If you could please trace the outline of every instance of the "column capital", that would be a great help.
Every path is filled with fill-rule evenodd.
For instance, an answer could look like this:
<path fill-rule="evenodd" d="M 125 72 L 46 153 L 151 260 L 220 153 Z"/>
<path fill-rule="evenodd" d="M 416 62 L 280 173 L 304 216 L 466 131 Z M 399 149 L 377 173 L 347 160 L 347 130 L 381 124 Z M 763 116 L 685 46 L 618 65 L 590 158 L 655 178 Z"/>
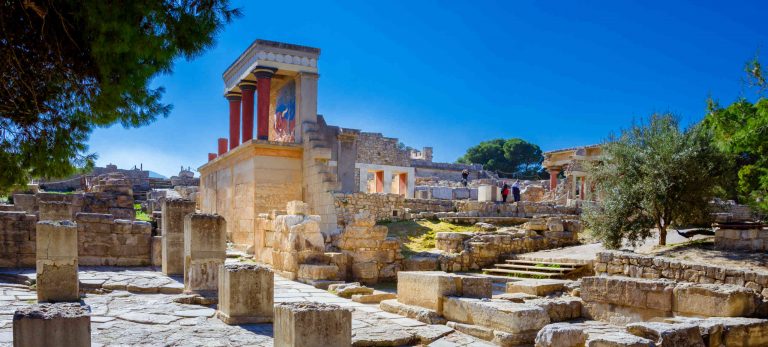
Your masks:
<path fill-rule="evenodd" d="M 257 78 L 270 78 L 275 74 L 278 69 L 276 68 L 268 67 L 264 66 L 260 66 L 255 68 L 252 72 Z"/>
<path fill-rule="evenodd" d="M 228 100 L 233 101 L 238 101 L 242 99 L 242 95 L 240 92 L 230 91 L 225 94 L 225 98 Z"/>
<path fill-rule="evenodd" d="M 250 80 L 244 80 L 240 82 L 238 86 L 239 86 L 241 90 L 256 90 L 257 82 L 258 81 Z"/>

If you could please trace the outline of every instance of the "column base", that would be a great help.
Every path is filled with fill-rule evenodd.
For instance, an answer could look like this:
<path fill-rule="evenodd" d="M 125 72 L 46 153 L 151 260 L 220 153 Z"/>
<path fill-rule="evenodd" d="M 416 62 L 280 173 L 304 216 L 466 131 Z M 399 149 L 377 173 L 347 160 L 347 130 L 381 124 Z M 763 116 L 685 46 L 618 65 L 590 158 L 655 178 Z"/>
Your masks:
<path fill-rule="evenodd" d="M 269 323 L 273 323 L 274 318 L 269 316 L 237 316 L 233 317 L 226 314 L 220 311 L 216 311 L 216 317 L 220 320 L 226 324 L 230 325 L 251 324 Z"/>

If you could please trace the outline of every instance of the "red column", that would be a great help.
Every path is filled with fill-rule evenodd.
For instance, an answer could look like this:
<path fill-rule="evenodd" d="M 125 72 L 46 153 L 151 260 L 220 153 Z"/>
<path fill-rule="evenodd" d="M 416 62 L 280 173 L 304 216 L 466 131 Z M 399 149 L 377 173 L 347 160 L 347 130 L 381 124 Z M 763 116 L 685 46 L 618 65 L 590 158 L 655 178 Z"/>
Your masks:
<path fill-rule="evenodd" d="M 242 93 L 242 144 L 253 139 L 254 121 L 254 95 L 256 88 L 256 81 L 247 80 L 240 82 L 240 86 Z"/>
<path fill-rule="evenodd" d="M 236 92 L 229 92 L 226 96 L 227 100 L 229 100 L 230 125 L 229 138 L 229 149 L 231 150 L 237 147 L 240 143 L 240 115 L 241 99 L 241 94 Z"/>
<path fill-rule="evenodd" d="M 406 196 L 407 194 L 407 182 L 408 178 L 407 173 L 402 173 L 398 175 L 399 179 L 399 181 L 398 194 Z"/>
<path fill-rule="evenodd" d="M 557 177 L 559 173 L 559 170 L 553 169 L 549 169 L 550 179 L 550 191 L 555 191 L 558 181 L 557 182 Z"/>
<path fill-rule="evenodd" d="M 381 193 L 383 192 L 383 188 L 384 172 L 382 171 L 379 171 L 375 172 L 375 193 Z"/>
<path fill-rule="evenodd" d="M 208 161 L 211 161 L 217 158 L 217 154 L 215 153 L 208 153 Z"/>
<path fill-rule="evenodd" d="M 270 99 L 271 77 L 273 76 L 277 69 L 266 67 L 257 67 L 253 72 L 257 78 L 257 88 L 258 92 L 257 107 L 257 138 L 260 140 L 269 140 L 269 119 Z"/>
<path fill-rule="evenodd" d="M 218 141 L 218 156 L 220 156 L 226 153 L 227 151 L 227 144 L 228 142 L 226 138 L 219 138 Z"/>

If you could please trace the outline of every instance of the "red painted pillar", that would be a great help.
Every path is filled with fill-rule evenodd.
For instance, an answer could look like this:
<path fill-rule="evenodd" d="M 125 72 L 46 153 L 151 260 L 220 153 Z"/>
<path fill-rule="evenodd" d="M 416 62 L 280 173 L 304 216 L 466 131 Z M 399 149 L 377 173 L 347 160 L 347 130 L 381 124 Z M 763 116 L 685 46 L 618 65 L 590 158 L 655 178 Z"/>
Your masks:
<path fill-rule="evenodd" d="M 208 153 L 208 161 L 211 161 L 217 158 L 217 154 L 215 153 Z"/>
<path fill-rule="evenodd" d="M 242 144 L 253 139 L 254 121 L 254 95 L 256 88 L 256 81 L 248 80 L 240 82 L 240 86 L 242 93 Z"/>
<path fill-rule="evenodd" d="M 230 125 L 229 132 L 229 149 L 231 150 L 237 147 L 240 143 L 240 115 L 241 99 L 241 94 L 237 92 L 228 92 L 226 97 L 229 102 Z"/>
<path fill-rule="evenodd" d="M 270 100 L 271 77 L 273 76 L 277 69 L 266 67 L 257 67 L 253 72 L 257 78 L 257 88 L 258 92 L 257 105 L 257 139 L 262 140 L 269 140 L 269 122 Z"/>
<path fill-rule="evenodd" d="M 408 174 L 406 173 L 401 173 L 397 176 L 399 177 L 399 181 L 398 194 L 402 195 L 407 196 L 407 183 L 408 177 L 407 179 Z"/>
<path fill-rule="evenodd" d="M 379 171 L 375 172 L 375 193 L 381 193 L 383 192 L 383 188 L 384 172 L 382 171 Z"/>
<path fill-rule="evenodd" d="M 220 156 L 226 153 L 227 151 L 227 144 L 228 142 L 226 138 L 219 138 L 218 141 L 218 156 Z"/>
<path fill-rule="evenodd" d="M 558 181 L 557 182 L 557 177 L 559 173 L 559 170 L 553 169 L 549 169 L 550 179 L 550 191 L 555 191 Z"/>

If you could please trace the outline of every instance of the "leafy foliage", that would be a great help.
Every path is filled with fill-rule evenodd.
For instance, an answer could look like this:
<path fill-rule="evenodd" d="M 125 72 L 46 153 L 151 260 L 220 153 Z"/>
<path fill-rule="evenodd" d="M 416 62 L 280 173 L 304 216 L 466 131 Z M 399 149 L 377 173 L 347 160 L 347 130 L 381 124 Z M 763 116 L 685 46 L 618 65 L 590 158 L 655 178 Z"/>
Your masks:
<path fill-rule="evenodd" d="M 497 171 L 501 174 L 509 174 L 519 177 L 530 177 L 541 173 L 541 163 L 543 160 L 542 151 L 539 146 L 518 138 L 507 139 L 496 139 L 488 141 L 484 141 L 479 144 L 468 149 L 464 156 L 458 159 L 458 163 L 473 164 L 482 164 L 486 170 Z"/>
<path fill-rule="evenodd" d="M 728 162 L 725 157 L 709 140 L 710 134 L 702 127 L 694 127 L 681 131 L 676 119 L 670 115 L 653 115 L 647 124 L 640 124 L 623 131 L 618 138 L 610 138 L 602 147 L 604 160 L 589 167 L 590 174 L 602 202 L 600 206 L 587 206 L 583 217 L 597 238 L 603 241 L 607 248 L 620 248 L 625 238 L 631 245 L 651 236 L 651 229 L 658 226 L 661 246 L 665 244 L 667 228 L 709 219 L 709 201 L 714 196 L 718 181 L 728 171 Z"/>
<path fill-rule="evenodd" d="M 215 34 L 240 13 L 237 9 L 229 9 L 228 0 L 144 0 L 124 2 L 89 0 L 8 0 L 0 3 L 0 152 L 0 167 L 4 168 L 0 180 L 0 192 L 18 184 L 24 184 L 29 177 L 62 177 L 74 172 L 76 168 L 92 165 L 95 155 L 86 153 L 88 136 L 95 127 L 109 126 L 118 123 L 126 127 L 146 125 L 160 116 L 168 116 L 172 106 L 161 103 L 163 88 L 149 88 L 150 81 L 160 73 L 169 73 L 175 58 L 182 56 L 191 59 L 213 45 Z"/>
<path fill-rule="evenodd" d="M 737 165 L 733 172 L 733 180 L 738 182 L 736 190 L 741 200 L 748 202 L 764 212 L 768 212 L 768 99 L 761 97 L 754 104 L 743 98 L 724 108 L 720 107 L 716 102 L 709 100 L 709 112 L 703 121 L 703 126 L 711 131 L 716 145 L 731 156 Z M 768 86 L 762 73 L 759 62 L 755 61 L 747 64 L 746 70 L 748 74 L 750 86 L 756 86 L 761 93 Z"/>

